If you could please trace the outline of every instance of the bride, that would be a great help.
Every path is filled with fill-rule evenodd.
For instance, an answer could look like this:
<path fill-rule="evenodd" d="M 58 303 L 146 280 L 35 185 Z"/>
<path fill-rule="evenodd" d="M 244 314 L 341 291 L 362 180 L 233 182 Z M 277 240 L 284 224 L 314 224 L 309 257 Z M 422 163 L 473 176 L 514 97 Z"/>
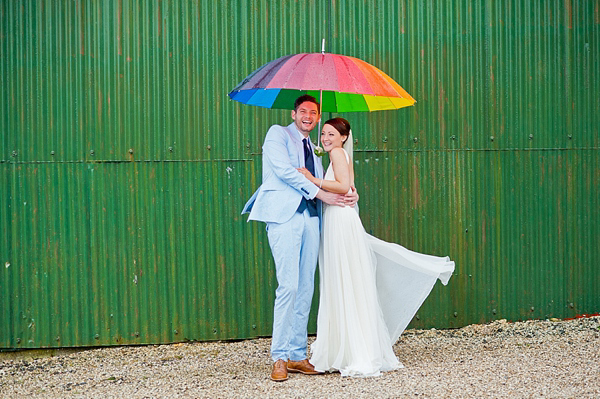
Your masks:
<path fill-rule="evenodd" d="M 384 242 L 366 233 L 355 209 L 350 207 L 329 206 L 324 204 L 319 258 L 320 296 L 317 323 L 317 337 L 311 348 L 312 356 L 310 361 L 318 371 L 338 371 L 344 376 L 364 377 L 377 376 L 382 372 L 403 367 L 395 355 L 392 347 L 429 294 L 437 279 L 446 285 L 454 269 L 454 263 L 447 257 L 438 257 L 416 253 L 396 244 Z M 311 182 L 327 191 L 346 195 L 354 183 L 354 172 L 352 162 L 352 139 L 349 122 L 342 118 L 334 118 L 325 122 L 322 131 L 322 143 L 330 158 L 330 165 L 323 180 L 315 177 L 303 167 L 299 169 Z"/>

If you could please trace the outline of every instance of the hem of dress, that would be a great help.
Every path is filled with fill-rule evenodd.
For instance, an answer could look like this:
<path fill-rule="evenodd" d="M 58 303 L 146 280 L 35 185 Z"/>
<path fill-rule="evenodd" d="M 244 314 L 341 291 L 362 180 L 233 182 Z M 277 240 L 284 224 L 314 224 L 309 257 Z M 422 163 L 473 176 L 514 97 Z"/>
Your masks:
<path fill-rule="evenodd" d="M 319 368 L 315 366 L 315 370 L 322 373 L 340 373 L 342 377 L 357 378 L 367 378 L 378 377 L 385 373 L 405 368 L 401 362 L 398 362 L 398 364 L 390 367 L 382 368 L 376 371 L 366 373 L 354 370 L 338 369 L 334 367 L 327 369 Z"/>

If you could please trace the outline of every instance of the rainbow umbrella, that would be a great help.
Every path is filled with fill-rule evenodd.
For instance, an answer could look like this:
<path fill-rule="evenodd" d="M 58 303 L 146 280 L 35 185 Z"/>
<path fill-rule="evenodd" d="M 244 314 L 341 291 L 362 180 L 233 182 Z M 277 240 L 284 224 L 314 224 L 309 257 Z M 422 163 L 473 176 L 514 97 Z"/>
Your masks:
<path fill-rule="evenodd" d="M 323 53 L 305 53 L 281 57 L 266 64 L 254 71 L 229 93 L 230 98 L 245 104 L 275 109 L 293 109 L 295 99 L 301 95 L 308 94 L 321 99 L 322 112 L 354 112 L 398 109 L 404 107 L 414 105 L 415 101 L 402 87 L 386 74 L 371 64 L 356 58 L 342 55 Z"/>

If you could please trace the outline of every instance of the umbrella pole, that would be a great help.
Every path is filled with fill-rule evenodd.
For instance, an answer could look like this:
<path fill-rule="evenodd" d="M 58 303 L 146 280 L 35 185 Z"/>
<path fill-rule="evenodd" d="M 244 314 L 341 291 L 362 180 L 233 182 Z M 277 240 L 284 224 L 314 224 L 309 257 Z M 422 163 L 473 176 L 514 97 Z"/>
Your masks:
<path fill-rule="evenodd" d="M 321 123 L 321 119 L 323 111 L 322 100 L 322 89 L 320 89 L 320 94 L 319 103 L 321 108 L 320 111 L 320 117 L 318 125 L 318 130 L 317 135 L 318 133 L 318 138 L 317 142 L 318 142 L 320 147 L 322 147 L 321 136 L 321 128 L 320 130 Z M 322 41 L 322 54 L 325 55 L 325 38 L 323 38 Z"/>
<path fill-rule="evenodd" d="M 319 103 L 321 108 L 320 111 L 321 111 L 319 116 L 320 116 L 318 124 L 318 128 L 317 135 L 318 133 L 318 138 L 317 142 L 318 142 L 320 147 L 322 147 L 321 136 L 321 129 L 320 129 L 322 118 L 323 109 L 322 108 L 322 90 L 320 90 L 320 94 Z"/>

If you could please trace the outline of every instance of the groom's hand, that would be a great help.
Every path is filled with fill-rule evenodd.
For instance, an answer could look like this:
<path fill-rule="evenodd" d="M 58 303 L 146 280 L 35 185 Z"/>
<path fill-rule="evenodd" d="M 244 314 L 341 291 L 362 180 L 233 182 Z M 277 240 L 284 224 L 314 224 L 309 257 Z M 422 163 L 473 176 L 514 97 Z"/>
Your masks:
<path fill-rule="evenodd" d="M 345 206 L 345 196 L 342 195 L 329 192 L 320 189 L 315 197 L 330 205 Z"/>
<path fill-rule="evenodd" d="M 350 207 L 354 207 L 358 201 L 359 197 L 359 196 L 355 187 L 351 185 L 351 193 L 345 195 L 344 198 L 344 203 L 345 205 Z"/>

